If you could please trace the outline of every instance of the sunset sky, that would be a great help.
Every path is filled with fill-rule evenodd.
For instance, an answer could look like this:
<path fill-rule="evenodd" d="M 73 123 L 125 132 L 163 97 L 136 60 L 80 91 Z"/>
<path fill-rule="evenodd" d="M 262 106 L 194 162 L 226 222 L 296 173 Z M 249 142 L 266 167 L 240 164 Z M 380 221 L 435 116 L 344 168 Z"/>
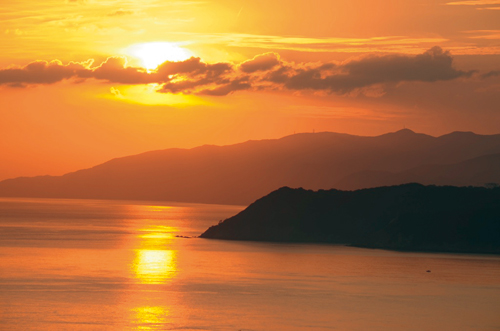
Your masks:
<path fill-rule="evenodd" d="M 172 147 L 187 148 L 205 144 L 223 145 L 254 139 L 278 138 L 296 132 L 331 131 L 362 135 L 375 135 L 406 128 L 433 135 L 439 135 L 455 131 L 472 131 L 482 134 L 500 133 L 500 0 L 447 1 L 443 0 L 252 0 L 167 1 L 163 0 L 18 0 L 1 2 L 0 16 L 0 179 L 22 176 L 57 175 L 102 163 L 112 158 Z"/>

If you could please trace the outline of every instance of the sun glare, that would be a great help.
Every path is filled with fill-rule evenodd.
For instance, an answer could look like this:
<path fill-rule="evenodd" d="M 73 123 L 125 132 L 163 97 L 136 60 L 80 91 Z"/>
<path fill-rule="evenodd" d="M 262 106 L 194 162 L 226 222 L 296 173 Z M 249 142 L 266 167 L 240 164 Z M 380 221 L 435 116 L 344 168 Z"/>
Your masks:
<path fill-rule="evenodd" d="M 157 66 L 166 61 L 183 61 L 193 56 L 192 52 L 179 46 L 175 43 L 167 42 L 151 42 L 149 43 L 143 43 L 130 46 L 127 50 L 128 54 L 140 60 L 143 67 L 147 69 L 155 69 Z"/>

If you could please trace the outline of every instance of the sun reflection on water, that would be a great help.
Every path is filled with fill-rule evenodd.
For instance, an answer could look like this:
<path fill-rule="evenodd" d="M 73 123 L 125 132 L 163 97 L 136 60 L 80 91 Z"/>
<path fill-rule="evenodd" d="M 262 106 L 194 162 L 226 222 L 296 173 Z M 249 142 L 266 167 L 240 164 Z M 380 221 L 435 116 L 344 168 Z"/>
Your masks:
<path fill-rule="evenodd" d="M 177 251 L 170 248 L 174 239 L 174 233 L 178 231 L 176 228 L 167 226 L 156 226 L 140 230 L 137 236 L 140 240 L 139 245 L 139 249 L 135 249 L 135 257 L 131 267 L 135 279 L 142 284 L 163 284 L 174 277 L 177 272 Z"/>
<path fill-rule="evenodd" d="M 133 309 L 132 311 L 135 312 L 135 323 L 137 327 L 136 330 L 151 330 L 158 329 L 158 327 L 164 326 L 168 319 L 169 311 L 167 307 L 149 307 L 138 307 Z"/>
<path fill-rule="evenodd" d="M 143 209 L 150 211 L 156 212 L 160 212 L 167 211 L 174 209 L 174 207 L 172 206 L 158 206 L 152 205 L 150 206 L 143 206 Z"/>
<path fill-rule="evenodd" d="M 137 250 L 135 259 L 133 265 L 134 272 L 137 279 L 144 284 L 162 284 L 167 282 L 167 281 L 175 276 L 177 270 L 176 255 L 176 251 L 170 250 Z"/>

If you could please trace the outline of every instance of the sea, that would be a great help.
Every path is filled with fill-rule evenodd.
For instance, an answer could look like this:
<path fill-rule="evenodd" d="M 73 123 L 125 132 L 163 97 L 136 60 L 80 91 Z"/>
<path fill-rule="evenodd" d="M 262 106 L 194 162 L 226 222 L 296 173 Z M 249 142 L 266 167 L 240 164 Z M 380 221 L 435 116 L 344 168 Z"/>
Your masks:
<path fill-rule="evenodd" d="M 486 255 L 401 252 L 319 244 L 286 244 L 213 240 L 197 238 L 205 229 L 243 210 L 244 206 L 211 205 L 165 202 L 0 198 L 0 330 L 303 330 L 500 330 L 500 255 Z"/>

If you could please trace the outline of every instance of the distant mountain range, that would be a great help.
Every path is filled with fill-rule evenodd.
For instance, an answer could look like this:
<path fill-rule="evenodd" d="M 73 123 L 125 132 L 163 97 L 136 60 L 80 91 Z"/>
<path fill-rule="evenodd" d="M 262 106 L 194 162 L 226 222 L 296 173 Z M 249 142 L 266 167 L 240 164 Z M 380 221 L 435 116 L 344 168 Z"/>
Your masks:
<path fill-rule="evenodd" d="M 148 200 L 159 200 L 246 205 L 258 198 L 282 186 L 299 187 L 310 189 L 355 189 L 412 182 L 445 185 L 471 185 L 480 186 L 489 183 L 500 183 L 500 135 L 479 135 L 469 132 L 454 132 L 437 138 L 405 129 L 400 131 L 373 137 L 367 137 L 327 132 L 319 133 L 301 133 L 279 139 L 254 141 L 225 146 L 203 146 L 190 149 L 167 149 L 114 159 L 89 169 L 81 170 L 61 176 L 45 176 L 9 179 L 0 182 L 0 196 Z"/>
<path fill-rule="evenodd" d="M 347 176 L 335 184 L 336 188 L 349 190 L 362 188 L 403 184 L 406 183 L 415 183 L 441 185 L 466 186 L 496 186 L 500 181 L 500 154 L 491 154 L 467 160 L 459 163 L 442 165 L 425 165 L 417 167 L 401 172 L 374 171 L 370 170 L 359 172 Z"/>
<path fill-rule="evenodd" d="M 315 191 L 283 187 L 256 201 L 238 214 L 211 227 L 200 236 L 204 238 L 215 239 L 285 242 L 341 243 L 364 247 L 419 251 L 463 252 L 472 253 L 500 253 L 500 188 L 493 188 L 438 186 L 425 186 L 418 184 L 406 184 L 398 186 L 382 187 L 352 191 L 326 190 Z"/>

